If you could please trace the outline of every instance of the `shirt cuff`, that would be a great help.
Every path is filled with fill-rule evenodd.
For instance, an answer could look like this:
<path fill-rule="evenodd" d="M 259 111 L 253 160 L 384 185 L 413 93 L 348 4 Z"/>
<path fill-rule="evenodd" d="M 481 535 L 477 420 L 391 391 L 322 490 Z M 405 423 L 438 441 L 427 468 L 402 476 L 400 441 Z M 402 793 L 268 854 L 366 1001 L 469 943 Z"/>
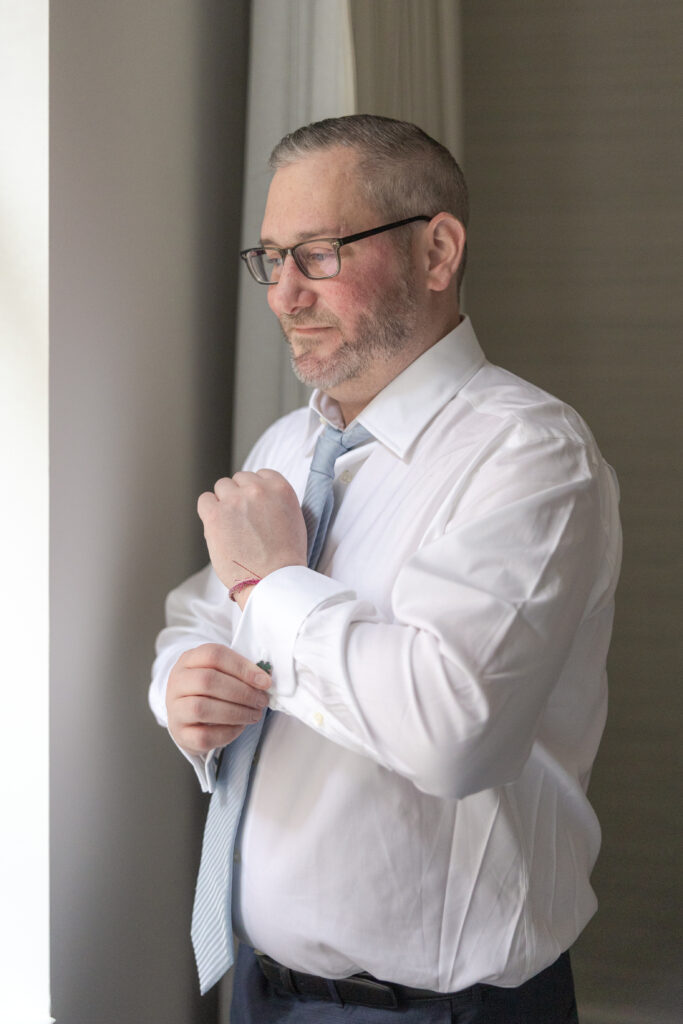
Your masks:
<path fill-rule="evenodd" d="M 205 755 L 193 755 L 178 745 L 169 730 L 171 738 L 180 751 L 193 767 L 201 787 L 202 792 L 213 793 L 216 786 L 216 778 L 219 747 L 210 751 Z"/>
<path fill-rule="evenodd" d="M 273 698 L 293 695 L 297 686 L 294 662 L 294 646 L 303 622 L 321 604 L 355 598 L 355 594 L 341 583 L 303 566 L 290 566 L 269 574 L 252 590 L 234 636 L 233 647 L 252 660 L 268 660 L 273 667 L 272 672 L 271 706 L 275 706 Z"/>

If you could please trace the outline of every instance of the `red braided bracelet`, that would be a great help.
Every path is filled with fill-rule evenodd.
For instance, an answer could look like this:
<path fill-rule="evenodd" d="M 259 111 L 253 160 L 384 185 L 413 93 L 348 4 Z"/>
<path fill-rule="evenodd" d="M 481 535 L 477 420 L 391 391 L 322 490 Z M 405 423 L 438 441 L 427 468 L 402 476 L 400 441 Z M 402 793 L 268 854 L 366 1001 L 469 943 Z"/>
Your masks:
<path fill-rule="evenodd" d="M 235 601 L 235 595 L 247 587 L 255 585 L 262 580 L 256 576 L 255 578 L 246 579 L 239 581 L 229 589 L 229 598 L 233 601 Z"/>
<path fill-rule="evenodd" d="M 256 585 L 262 578 L 256 575 L 253 570 L 251 570 L 240 562 L 233 560 L 233 563 L 251 574 L 252 578 L 245 579 L 237 582 L 229 589 L 229 598 L 234 601 L 236 594 L 250 586 Z"/>

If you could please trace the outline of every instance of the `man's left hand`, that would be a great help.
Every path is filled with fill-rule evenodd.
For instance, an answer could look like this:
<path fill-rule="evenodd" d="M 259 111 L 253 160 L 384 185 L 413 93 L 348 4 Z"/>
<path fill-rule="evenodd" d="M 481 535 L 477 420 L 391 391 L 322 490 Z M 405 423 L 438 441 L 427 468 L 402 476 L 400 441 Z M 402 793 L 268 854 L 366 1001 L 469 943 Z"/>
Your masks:
<path fill-rule="evenodd" d="M 237 582 L 253 575 L 261 577 L 287 565 L 307 565 L 307 534 L 302 512 L 295 492 L 285 478 L 275 470 L 263 469 L 256 472 L 238 472 L 231 478 L 222 478 L 215 483 L 214 492 L 205 492 L 198 498 L 197 511 L 202 520 L 209 554 L 214 570 L 226 587 L 230 588 Z M 247 589 L 236 594 L 237 603 L 243 608 L 249 593 Z"/>

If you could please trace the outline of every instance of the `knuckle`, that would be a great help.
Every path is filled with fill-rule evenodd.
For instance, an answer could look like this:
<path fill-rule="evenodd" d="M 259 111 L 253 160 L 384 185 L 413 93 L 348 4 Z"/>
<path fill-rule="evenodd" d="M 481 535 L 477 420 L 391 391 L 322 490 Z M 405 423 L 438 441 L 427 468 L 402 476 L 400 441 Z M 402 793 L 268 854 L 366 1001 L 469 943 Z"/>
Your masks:
<path fill-rule="evenodd" d="M 196 670 L 195 681 L 195 685 L 199 692 L 198 699 L 205 694 L 211 693 L 215 688 L 215 674 L 213 669 L 204 667 Z"/>
<path fill-rule="evenodd" d="M 262 487 L 262 483 L 259 478 L 250 478 L 244 482 L 240 489 L 240 494 L 243 500 L 247 499 L 252 500 L 256 497 L 261 495 L 263 489 Z"/>
<path fill-rule="evenodd" d="M 222 660 L 225 649 L 223 645 L 213 642 L 202 645 L 202 653 L 210 665 L 218 665 Z"/>
<path fill-rule="evenodd" d="M 221 668 L 224 672 L 232 674 L 238 674 L 242 664 L 245 660 L 242 656 L 228 647 L 223 647 L 222 652 Z"/>
<path fill-rule="evenodd" d="M 252 680 L 253 672 L 248 661 L 240 657 L 232 666 L 232 670 L 235 677 L 242 685 Z"/>

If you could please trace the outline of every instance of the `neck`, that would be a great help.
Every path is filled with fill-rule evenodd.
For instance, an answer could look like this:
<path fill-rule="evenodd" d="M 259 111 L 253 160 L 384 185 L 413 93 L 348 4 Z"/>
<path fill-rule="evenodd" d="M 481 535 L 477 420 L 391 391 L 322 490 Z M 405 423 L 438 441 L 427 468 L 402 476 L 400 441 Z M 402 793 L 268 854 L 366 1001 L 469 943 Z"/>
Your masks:
<path fill-rule="evenodd" d="M 367 405 L 394 379 L 426 351 L 458 326 L 463 318 L 457 309 L 432 334 L 430 339 L 417 346 L 405 349 L 389 363 L 378 368 L 371 378 L 364 381 L 361 391 L 361 381 L 348 381 L 337 389 L 332 389 L 326 393 L 337 401 L 340 408 L 345 426 L 358 416 Z"/>

